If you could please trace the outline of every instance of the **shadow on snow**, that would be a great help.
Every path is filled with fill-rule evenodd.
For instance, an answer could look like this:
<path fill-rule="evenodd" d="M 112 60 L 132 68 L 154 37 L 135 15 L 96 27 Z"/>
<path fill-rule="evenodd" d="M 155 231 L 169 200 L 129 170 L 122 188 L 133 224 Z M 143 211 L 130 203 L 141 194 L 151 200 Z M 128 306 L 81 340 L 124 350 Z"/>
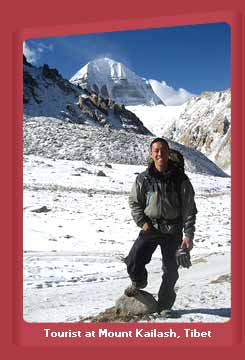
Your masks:
<path fill-rule="evenodd" d="M 177 311 L 179 315 L 192 314 L 202 314 L 219 316 L 224 317 L 230 318 L 231 314 L 231 309 L 229 308 L 210 309 L 208 309 L 210 308 L 201 308 L 197 309 L 179 310 Z"/>

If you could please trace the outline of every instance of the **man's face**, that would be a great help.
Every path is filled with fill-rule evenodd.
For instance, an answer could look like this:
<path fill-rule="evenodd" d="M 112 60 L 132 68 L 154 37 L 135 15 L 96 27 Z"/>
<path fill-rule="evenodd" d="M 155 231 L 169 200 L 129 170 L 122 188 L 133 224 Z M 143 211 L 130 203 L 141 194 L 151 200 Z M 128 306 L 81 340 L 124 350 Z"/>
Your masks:
<path fill-rule="evenodd" d="M 166 168 L 169 155 L 169 150 L 167 144 L 161 142 L 157 142 L 152 145 L 152 147 L 150 153 L 151 158 L 154 160 L 155 166 L 160 171 L 165 169 Z"/>

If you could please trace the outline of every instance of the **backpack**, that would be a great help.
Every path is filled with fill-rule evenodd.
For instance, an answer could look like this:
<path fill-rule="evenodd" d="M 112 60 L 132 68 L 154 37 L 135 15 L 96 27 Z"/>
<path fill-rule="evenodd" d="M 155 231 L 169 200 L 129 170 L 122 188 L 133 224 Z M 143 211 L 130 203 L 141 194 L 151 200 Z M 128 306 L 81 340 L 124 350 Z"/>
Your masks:
<path fill-rule="evenodd" d="M 173 149 L 169 149 L 169 158 L 171 161 L 174 167 L 178 169 L 182 172 L 184 173 L 184 158 L 181 152 L 177 150 Z"/>

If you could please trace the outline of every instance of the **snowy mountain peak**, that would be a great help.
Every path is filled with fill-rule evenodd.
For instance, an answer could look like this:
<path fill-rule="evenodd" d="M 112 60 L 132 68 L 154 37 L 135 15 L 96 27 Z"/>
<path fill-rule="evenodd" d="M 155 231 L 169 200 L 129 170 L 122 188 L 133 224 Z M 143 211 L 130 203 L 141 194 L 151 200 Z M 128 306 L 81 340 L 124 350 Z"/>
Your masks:
<path fill-rule="evenodd" d="M 101 58 L 97 59 L 90 63 L 90 67 L 94 67 L 100 71 L 104 71 L 109 73 L 109 76 L 113 79 L 125 79 L 133 75 L 136 76 L 134 73 L 127 68 L 121 63 L 113 60 L 109 58 L 105 57 L 106 58 Z"/>
<path fill-rule="evenodd" d="M 110 79 L 116 80 L 129 79 L 134 79 L 138 76 L 121 63 L 106 57 L 103 58 L 98 58 L 91 61 L 79 70 L 70 80 L 72 82 L 77 82 L 78 80 L 88 76 L 91 77 L 101 79 L 106 77 Z"/>
<path fill-rule="evenodd" d="M 106 57 L 100 58 L 91 61 L 79 70 L 70 80 L 74 84 L 79 85 L 83 88 L 86 88 L 90 91 L 100 95 L 105 98 L 112 98 L 115 102 L 126 105 L 137 105 L 141 104 L 148 105 L 154 105 L 163 104 L 163 102 L 154 92 L 149 82 L 136 74 L 124 65 L 121 63 Z"/>

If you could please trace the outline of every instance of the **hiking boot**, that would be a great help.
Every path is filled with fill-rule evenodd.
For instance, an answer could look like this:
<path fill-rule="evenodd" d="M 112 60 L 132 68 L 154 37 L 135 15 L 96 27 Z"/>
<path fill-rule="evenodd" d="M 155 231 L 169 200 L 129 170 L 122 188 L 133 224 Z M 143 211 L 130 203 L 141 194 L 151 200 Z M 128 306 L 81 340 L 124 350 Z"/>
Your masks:
<path fill-rule="evenodd" d="M 129 297 L 132 297 L 136 295 L 139 289 L 142 289 L 146 287 L 147 285 L 147 281 L 137 282 L 132 281 L 132 284 L 127 287 L 124 292 L 125 295 Z"/>
<path fill-rule="evenodd" d="M 179 318 L 181 317 L 179 313 L 170 309 L 165 309 L 158 311 L 160 317 L 163 318 Z"/>
<path fill-rule="evenodd" d="M 160 316 L 166 318 L 171 317 L 172 312 L 171 309 L 162 309 L 164 310 L 160 310 L 159 313 Z"/>

